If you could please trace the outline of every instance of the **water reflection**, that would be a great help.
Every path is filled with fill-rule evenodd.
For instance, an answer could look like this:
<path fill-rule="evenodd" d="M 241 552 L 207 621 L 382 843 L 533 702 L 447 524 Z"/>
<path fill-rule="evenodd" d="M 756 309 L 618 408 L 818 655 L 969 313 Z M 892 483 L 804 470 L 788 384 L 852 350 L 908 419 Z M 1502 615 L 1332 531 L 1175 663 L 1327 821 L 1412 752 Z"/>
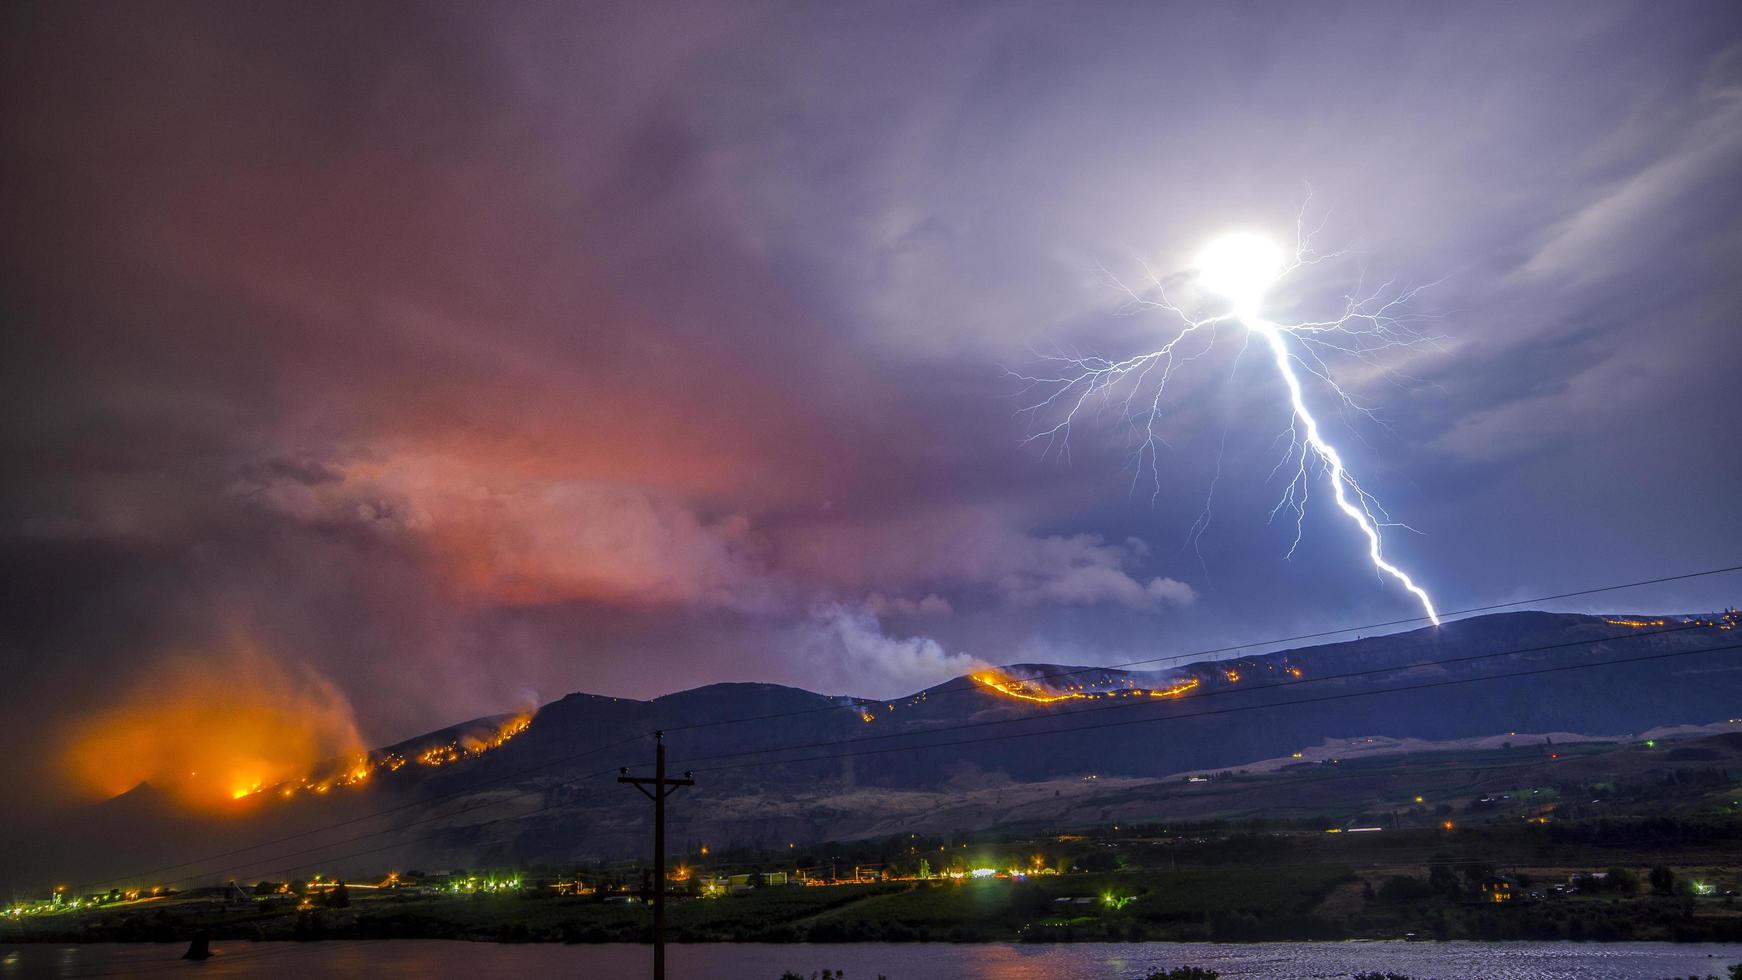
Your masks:
<path fill-rule="evenodd" d="M 1742 962 L 1742 944 L 1411 943 L 1351 942 L 1230 945 L 1150 943 L 1043 945 L 858 944 L 821 945 L 700 944 L 671 946 L 670 973 L 674 980 L 777 980 L 787 970 L 807 976 L 822 969 L 845 970 L 850 980 L 927 980 L 941 976 L 969 980 L 1056 980 L 1077 977 L 1140 980 L 1152 972 L 1190 963 L 1218 971 L 1224 977 L 1263 980 L 1346 977 L 1375 970 L 1441 980 L 1630 980 L 1726 974 L 1729 965 Z M 197 965 L 179 960 L 186 944 L 0 946 L 0 979 L 198 975 L 201 979 L 289 974 L 301 978 L 458 976 L 523 980 L 529 976 L 637 977 L 650 972 L 650 949 L 629 945 L 522 945 L 398 940 L 308 943 L 213 942 L 214 958 Z"/>

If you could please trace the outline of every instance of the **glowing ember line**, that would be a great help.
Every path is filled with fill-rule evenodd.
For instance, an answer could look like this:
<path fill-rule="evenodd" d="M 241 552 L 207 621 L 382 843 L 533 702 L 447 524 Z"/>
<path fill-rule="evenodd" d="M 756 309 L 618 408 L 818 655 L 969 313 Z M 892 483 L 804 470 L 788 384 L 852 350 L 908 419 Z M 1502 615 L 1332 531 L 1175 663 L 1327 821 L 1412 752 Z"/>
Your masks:
<path fill-rule="evenodd" d="M 335 786 L 352 786 L 364 783 L 377 771 L 396 772 L 408 764 L 407 758 L 399 753 L 390 751 L 385 753 L 360 756 L 347 763 L 337 773 L 329 770 L 326 775 L 310 774 L 299 779 L 265 787 L 257 782 L 246 788 L 239 788 L 232 796 L 238 800 L 269 792 L 284 798 L 294 797 L 299 791 L 305 790 L 318 794 L 326 794 Z M 495 732 L 484 738 L 463 735 L 448 742 L 427 747 L 415 757 L 415 762 L 426 767 L 437 767 L 476 757 L 501 746 L 530 727 L 532 714 L 522 714 L 514 717 L 501 725 Z"/>
<path fill-rule="evenodd" d="M 1198 678 L 1188 678 L 1165 688 L 1150 689 L 1131 687 L 1087 691 L 1079 689 L 1055 690 L 1044 687 L 1035 682 L 1018 678 L 1006 673 L 988 671 L 971 675 L 971 679 L 982 686 L 1007 697 L 1043 704 L 1071 700 L 1094 700 L 1130 697 L 1178 698 L 1200 685 Z"/>

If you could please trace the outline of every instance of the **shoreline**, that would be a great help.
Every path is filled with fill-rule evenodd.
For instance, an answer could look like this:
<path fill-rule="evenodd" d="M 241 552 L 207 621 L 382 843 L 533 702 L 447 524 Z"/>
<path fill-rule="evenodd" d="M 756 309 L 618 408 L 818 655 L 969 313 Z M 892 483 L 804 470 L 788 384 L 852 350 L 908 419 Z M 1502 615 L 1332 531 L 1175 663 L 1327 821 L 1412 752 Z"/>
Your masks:
<path fill-rule="evenodd" d="M 1742 940 L 1593 938 L 1583 939 L 1465 938 L 1346 937 L 1342 938 L 1227 940 L 1128 939 L 1112 940 L 1102 938 L 1067 940 L 936 939 L 890 940 L 789 940 L 745 939 L 667 940 L 667 946 L 757 946 L 830 948 L 848 946 L 1022 947 L 1095 946 L 1188 946 L 1242 948 L 1279 945 L 1294 946 L 1369 945 L 1449 946 L 1466 945 L 1498 947 L 1556 945 L 1587 947 L 1634 945 L 1681 947 L 1701 945 L 1742 945 Z M 326 936 L 315 938 L 263 936 L 212 935 L 211 943 L 286 944 L 291 945 L 409 943 L 451 943 L 482 946 L 652 947 L 652 940 L 618 940 L 586 941 L 546 939 L 505 940 L 483 937 L 379 936 Z M 186 946 L 191 939 L 89 939 L 0 937 L 0 947 L 83 946 Z"/>

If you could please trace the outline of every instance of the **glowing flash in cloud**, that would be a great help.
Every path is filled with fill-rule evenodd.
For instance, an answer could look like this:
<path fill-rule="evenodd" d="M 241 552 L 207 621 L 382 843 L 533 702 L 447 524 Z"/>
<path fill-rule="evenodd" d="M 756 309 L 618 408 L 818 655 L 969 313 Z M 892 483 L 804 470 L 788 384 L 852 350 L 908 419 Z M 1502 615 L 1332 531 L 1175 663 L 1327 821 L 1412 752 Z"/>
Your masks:
<path fill-rule="evenodd" d="M 1310 374 L 1343 404 L 1369 415 L 1332 377 L 1324 356 L 1347 355 L 1371 363 L 1379 351 L 1431 341 L 1414 330 L 1404 308 L 1418 290 L 1392 291 L 1389 283 L 1370 296 L 1348 299 L 1341 317 L 1327 321 L 1281 324 L 1262 317 L 1259 306 L 1270 287 L 1289 272 L 1327 257 L 1312 255 L 1299 228 L 1293 256 L 1262 236 L 1246 233 L 1227 234 L 1207 245 L 1194 264 L 1198 286 L 1228 302 L 1228 311 L 1199 319 L 1188 315 L 1168 297 L 1163 282 L 1151 273 L 1153 299 L 1124 287 L 1137 307 L 1164 311 L 1178 317 L 1181 327 L 1159 349 L 1116 362 L 1095 356 L 1057 356 L 1045 359 L 1059 370 L 1054 376 L 1017 375 L 1047 394 L 1025 410 L 1033 415 L 1057 410 L 1063 417 L 1030 439 L 1063 445 L 1079 412 L 1092 405 L 1118 401 L 1130 418 L 1141 423 L 1143 436 L 1137 455 L 1140 472 L 1146 458 L 1159 490 L 1155 424 L 1161 414 L 1163 394 L 1176 368 L 1206 354 L 1222 327 L 1243 328 L 1243 353 L 1255 340 L 1268 351 L 1288 391 L 1290 404 L 1289 449 L 1272 474 L 1294 466 L 1287 488 L 1271 515 L 1289 508 L 1296 516 L 1296 534 L 1287 554 L 1298 548 L 1311 479 L 1316 470 L 1327 475 L 1337 507 L 1365 536 L 1372 565 L 1411 592 L 1435 626 L 1440 621 L 1429 593 L 1383 555 L 1382 528 L 1399 527 L 1348 470 L 1339 451 L 1328 440 L 1308 406 L 1300 371 Z M 1208 515 L 1208 506 L 1191 533 L 1200 535 Z"/>

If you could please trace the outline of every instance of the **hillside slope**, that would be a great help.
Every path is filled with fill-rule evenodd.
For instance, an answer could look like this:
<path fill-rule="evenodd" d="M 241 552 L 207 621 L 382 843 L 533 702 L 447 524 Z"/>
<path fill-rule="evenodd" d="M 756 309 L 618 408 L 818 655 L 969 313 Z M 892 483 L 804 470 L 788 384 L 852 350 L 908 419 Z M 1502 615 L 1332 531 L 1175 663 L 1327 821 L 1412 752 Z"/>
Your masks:
<path fill-rule="evenodd" d="M 1116 782 L 1126 791 L 1166 776 L 1281 757 L 1333 740 L 1366 737 L 1436 741 L 1519 732 L 1619 735 L 1665 725 L 1712 723 L 1742 713 L 1742 656 L 1742 633 L 1708 627 L 1667 632 L 1616 625 L 1595 617 L 1525 612 L 1486 616 L 1430 629 L 1151 672 L 1029 664 L 947 682 L 892 702 L 830 696 L 771 684 L 718 684 L 643 701 L 575 693 L 543 707 L 510 738 L 488 739 L 510 715 L 464 723 L 375 753 L 376 760 L 416 755 L 421 746 L 468 745 L 441 765 L 380 765 L 374 778 L 319 794 L 263 792 L 220 820 L 178 813 L 146 788 L 60 822 L 48 845 L 9 861 L 12 883 L 150 871 L 157 877 L 256 878 L 310 871 L 575 861 L 635 856 L 645 850 L 650 810 L 641 796 L 613 782 L 616 767 L 651 762 L 651 731 L 664 730 L 673 770 L 696 769 L 698 784 L 673 800 L 672 840 L 723 846 L 894 832 L 946 809 L 964 829 L 998 825 L 1019 797 L 1078 798 Z M 211 854 L 293 834 L 292 841 L 198 865 L 158 870 L 190 853 Z M 1055 819 L 1095 812 L 1065 807 Z"/>

